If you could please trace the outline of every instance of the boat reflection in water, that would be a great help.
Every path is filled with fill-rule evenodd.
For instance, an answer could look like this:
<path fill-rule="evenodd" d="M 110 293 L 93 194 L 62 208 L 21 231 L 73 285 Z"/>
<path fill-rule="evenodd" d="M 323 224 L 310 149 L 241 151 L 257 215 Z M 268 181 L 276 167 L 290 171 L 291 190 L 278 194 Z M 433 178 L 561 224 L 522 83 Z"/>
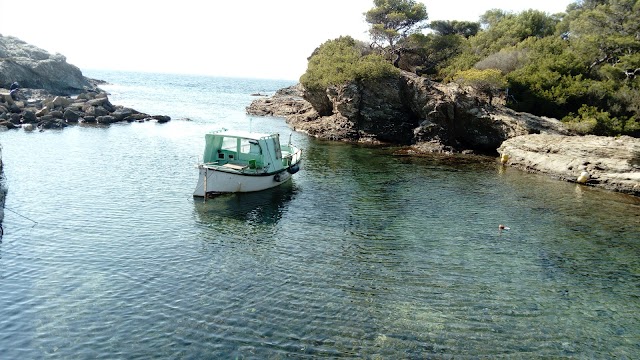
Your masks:
<path fill-rule="evenodd" d="M 255 192 L 245 193 L 233 193 L 217 195 L 211 198 L 203 199 L 194 198 L 194 205 L 199 221 L 204 225 L 216 224 L 219 225 L 229 221 L 247 224 L 264 225 L 275 224 L 281 219 L 282 215 L 286 210 L 288 204 L 294 197 L 296 193 L 295 185 L 290 181 L 277 187 Z"/>

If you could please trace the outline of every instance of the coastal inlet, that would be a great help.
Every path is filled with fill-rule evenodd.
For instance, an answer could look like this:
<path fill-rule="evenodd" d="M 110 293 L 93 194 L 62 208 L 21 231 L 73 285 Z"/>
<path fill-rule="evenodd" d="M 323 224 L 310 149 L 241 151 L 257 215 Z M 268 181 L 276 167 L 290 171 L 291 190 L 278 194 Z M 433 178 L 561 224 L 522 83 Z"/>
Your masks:
<path fill-rule="evenodd" d="M 34 223 L 6 210 L 0 254 L 0 348 L 5 359 L 131 358 L 219 358 L 226 359 L 329 358 L 400 359 L 441 358 L 635 358 L 639 351 L 640 325 L 640 203 L 637 198 L 503 167 L 495 157 L 444 154 L 418 158 L 393 156 L 398 147 L 377 147 L 320 140 L 291 130 L 281 118 L 246 116 L 245 110 L 256 92 L 271 94 L 292 82 L 251 79 L 227 79 L 180 75 L 100 72 L 88 75 L 107 80 L 106 90 L 112 103 L 189 121 L 113 123 L 109 126 L 69 126 L 63 130 L 32 133 L 11 130 L 0 133 L 8 189 L 5 207 L 38 222 Z M 193 197 L 205 133 L 224 127 L 263 133 L 278 132 L 303 150 L 303 164 L 290 182 L 261 193 L 228 195 L 206 200 Z M 500 232 L 500 223 L 511 229 Z"/>

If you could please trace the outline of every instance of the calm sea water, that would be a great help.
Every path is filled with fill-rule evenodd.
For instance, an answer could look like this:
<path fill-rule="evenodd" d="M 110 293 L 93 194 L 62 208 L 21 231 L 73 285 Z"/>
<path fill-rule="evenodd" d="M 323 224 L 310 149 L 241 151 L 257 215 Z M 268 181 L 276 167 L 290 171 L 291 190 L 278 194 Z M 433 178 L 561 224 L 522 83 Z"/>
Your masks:
<path fill-rule="evenodd" d="M 195 165 L 202 151 L 204 132 L 222 127 L 291 133 L 282 119 L 248 117 L 244 110 L 255 92 L 272 93 L 290 82 L 129 73 L 86 72 L 87 76 L 109 80 L 110 101 L 153 114 L 173 116 L 168 124 L 147 123 L 117 124 L 105 128 L 75 126 L 60 131 L 0 133 L 8 188 L 0 262 L 0 357 L 8 359 L 73 358 L 219 358 L 223 359 L 336 358 L 463 358 L 467 357 L 560 358 L 638 358 L 640 354 L 640 201 L 635 198 L 566 183 L 498 166 L 495 159 L 467 157 L 398 158 L 391 155 L 392 150 L 317 141 L 295 132 L 290 136 L 303 150 L 303 169 L 285 186 L 260 193 L 222 196 L 205 202 L 191 196 L 197 180 Z M 500 223 L 512 230 L 498 233 Z"/>

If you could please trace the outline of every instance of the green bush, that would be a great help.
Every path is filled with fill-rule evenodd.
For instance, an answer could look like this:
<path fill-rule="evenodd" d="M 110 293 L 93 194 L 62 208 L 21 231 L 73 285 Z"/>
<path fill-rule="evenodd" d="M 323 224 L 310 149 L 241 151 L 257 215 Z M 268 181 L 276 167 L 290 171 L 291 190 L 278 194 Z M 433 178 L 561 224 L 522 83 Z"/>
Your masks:
<path fill-rule="evenodd" d="M 458 73 L 455 77 L 455 81 L 463 85 L 469 86 L 486 95 L 489 99 L 489 105 L 491 105 L 493 97 L 502 89 L 506 86 L 507 83 L 500 69 L 486 69 L 482 70 L 474 69 L 469 69 Z"/>
<path fill-rule="evenodd" d="M 584 104 L 578 111 L 578 115 L 576 116 L 572 113 L 565 117 L 562 121 L 565 122 L 568 127 L 582 134 L 586 134 L 593 133 L 599 135 L 617 135 L 623 132 L 625 122 L 617 117 L 612 117 L 608 112 L 599 110 L 597 107 L 591 106 Z"/>
<path fill-rule="evenodd" d="M 323 43 L 312 55 L 309 60 L 307 71 L 301 76 L 300 81 L 303 86 L 310 90 L 321 90 L 333 85 L 337 85 L 356 80 L 369 80 L 398 75 L 400 71 L 378 54 L 365 54 L 361 45 L 353 38 L 346 36 Z"/>

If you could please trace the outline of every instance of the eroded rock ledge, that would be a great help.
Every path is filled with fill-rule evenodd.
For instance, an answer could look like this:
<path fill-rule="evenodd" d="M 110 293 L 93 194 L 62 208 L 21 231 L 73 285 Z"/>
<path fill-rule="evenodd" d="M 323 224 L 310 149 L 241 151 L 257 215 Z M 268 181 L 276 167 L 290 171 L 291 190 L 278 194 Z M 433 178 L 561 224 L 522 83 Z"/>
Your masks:
<path fill-rule="evenodd" d="M 627 136 L 616 137 L 582 136 L 566 136 L 543 134 L 534 134 L 515 137 L 505 141 L 498 150 L 507 165 L 515 167 L 525 171 L 547 174 L 562 180 L 573 182 L 580 182 L 584 184 L 633 195 L 640 196 L 640 139 Z"/>

